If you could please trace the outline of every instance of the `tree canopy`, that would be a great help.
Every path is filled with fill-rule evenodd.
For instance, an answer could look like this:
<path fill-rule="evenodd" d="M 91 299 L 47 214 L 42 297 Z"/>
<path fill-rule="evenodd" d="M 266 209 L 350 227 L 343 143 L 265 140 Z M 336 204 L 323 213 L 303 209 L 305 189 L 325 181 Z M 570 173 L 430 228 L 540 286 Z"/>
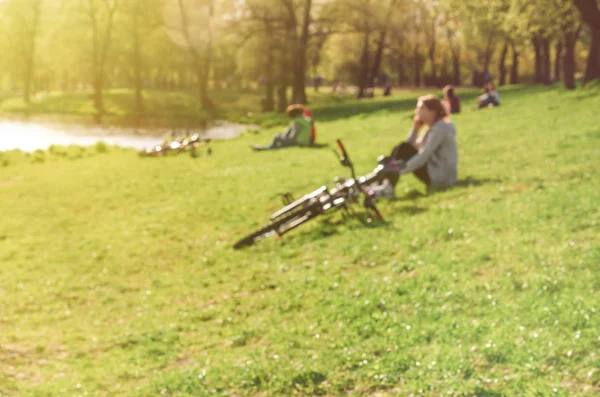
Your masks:
<path fill-rule="evenodd" d="M 476 71 L 489 71 L 501 85 L 508 82 L 509 67 L 511 83 L 527 81 L 548 84 L 559 79 L 572 89 L 576 73 L 585 73 L 585 81 L 600 77 L 600 12 L 596 0 L 369 0 L 4 0 L 0 4 L 0 49 L 4 55 L 0 61 L 0 89 L 21 93 L 27 102 L 38 92 L 92 90 L 97 111 L 103 112 L 102 91 L 111 87 L 131 88 L 136 92 L 136 111 L 143 113 L 142 90 L 147 89 L 193 89 L 204 107 L 210 110 L 219 106 L 211 100 L 210 91 L 227 86 L 263 86 L 265 91 L 264 110 L 283 109 L 289 102 L 306 102 L 306 88 L 318 74 L 326 81 L 358 86 L 357 95 L 362 96 L 368 88 L 381 85 L 433 86 L 471 84 Z"/>

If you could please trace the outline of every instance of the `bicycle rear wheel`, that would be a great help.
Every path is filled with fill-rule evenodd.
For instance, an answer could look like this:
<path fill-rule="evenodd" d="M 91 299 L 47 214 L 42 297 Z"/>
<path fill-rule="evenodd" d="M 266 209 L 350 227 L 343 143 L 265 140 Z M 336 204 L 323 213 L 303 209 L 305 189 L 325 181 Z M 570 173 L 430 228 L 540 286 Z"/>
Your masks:
<path fill-rule="evenodd" d="M 282 235 L 290 231 L 311 219 L 319 215 L 321 212 L 319 205 L 315 204 L 272 221 L 270 224 L 266 225 L 254 232 L 236 242 L 233 246 L 234 249 L 239 249 L 254 244 L 254 243 L 274 234 Z"/>

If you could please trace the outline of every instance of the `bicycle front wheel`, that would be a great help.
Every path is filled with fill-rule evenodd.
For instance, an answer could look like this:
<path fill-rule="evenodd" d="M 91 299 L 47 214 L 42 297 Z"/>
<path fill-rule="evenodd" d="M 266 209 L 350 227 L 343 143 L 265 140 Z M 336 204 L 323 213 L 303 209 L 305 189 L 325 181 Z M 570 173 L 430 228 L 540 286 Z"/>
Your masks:
<path fill-rule="evenodd" d="M 243 238 L 236 242 L 233 246 L 234 249 L 239 249 L 244 247 L 249 246 L 260 240 L 276 233 L 276 230 L 273 225 L 267 225 L 262 228 Z"/>

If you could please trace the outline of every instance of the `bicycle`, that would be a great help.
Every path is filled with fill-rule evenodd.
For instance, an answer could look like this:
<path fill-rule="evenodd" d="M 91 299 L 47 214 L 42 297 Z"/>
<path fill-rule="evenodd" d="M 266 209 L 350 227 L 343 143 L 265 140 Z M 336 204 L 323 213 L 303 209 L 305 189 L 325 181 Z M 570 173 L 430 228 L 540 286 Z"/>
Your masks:
<path fill-rule="evenodd" d="M 367 191 L 364 187 L 380 181 L 380 173 L 386 166 L 380 163 L 372 172 L 364 176 L 356 177 L 354 167 L 342 142 L 337 139 L 337 144 L 341 151 L 340 163 L 351 170 L 351 178 L 344 180 L 338 180 L 332 189 L 323 186 L 297 200 L 293 200 L 292 196 L 288 193 L 282 195 L 285 207 L 271 215 L 270 223 L 241 239 L 233 245 L 233 249 L 239 249 L 253 244 L 258 241 L 275 234 L 280 236 L 319 216 L 340 210 L 350 211 L 350 205 L 358 202 L 361 196 L 363 197 L 363 206 L 366 211 L 366 219 L 360 219 L 367 224 L 371 224 L 374 218 L 380 222 L 384 221 L 382 216 L 375 204 L 375 197 Z"/>
<path fill-rule="evenodd" d="M 139 152 L 139 155 L 143 157 L 158 157 L 173 152 L 179 153 L 185 151 L 189 148 L 192 157 L 198 157 L 197 149 L 204 146 L 212 140 L 201 138 L 199 134 L 195 134 L 190 137 L 187 137 L 180 140 L 171 140 L 160 145 L 156 145 L 145 149 Z M 212 151 L 209 147 L 206 154 L 210 155 Z"/>

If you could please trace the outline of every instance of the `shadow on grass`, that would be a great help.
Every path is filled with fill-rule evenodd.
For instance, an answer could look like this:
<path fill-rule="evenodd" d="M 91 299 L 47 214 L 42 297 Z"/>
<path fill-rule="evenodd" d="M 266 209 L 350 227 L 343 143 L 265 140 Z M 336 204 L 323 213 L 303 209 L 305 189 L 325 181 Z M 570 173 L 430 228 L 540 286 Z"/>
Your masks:
<path fill-rule="evenodd" d="M 503 181 L 502 180 L 498 178 L 486 178 L 480 179 L 474 178 L 469 176 L 469 177 L 457 181 L 457 183 L 453 186 L 456 187 L 460 187 L 481 186 L 487 184 L 495 183 L 499 183 Z"/>
<path fill-rule="evenodd" d="M 426 208 L 413 205 L 410 205 L 406 207 L 403 207 L 395 211 L 395 213 L 402 213 L 410 215 L 415 215 L 426 212 L 427 210 Z"/>
<path fill-rule="evenodd" d="M 502 182 L 502 180 L 498 178 L 483 178 L 479 179 L 470 176 L 463 179 L 458 180 L 453 187 L 441 191 L 456 189 L 454 188 L 464 188 L 474 186 L 481 186 L 483 185 Z M 390 200 L 393 201 L 409 201 L 428 196 L 436 193 L 425 193 L 417 189 L 414 189 L 403 195 Z"/>
<path fill-rule="evenodd" d="M 329 143 L 316 143 L 309 146 L 287 146 L 275 148 L 270 148 L 266 146 L 255 145 L 251 145 L 251 147 L 255 152 L 259 152 L 278 151 L 285 149 L 298 149 L 305 150 L 322 149 L 331 147 Z"/>
<path fill-rule="evenodd" d="M 305 146 L 299 147 L 302 149 L 317 149 L 328 148 L 332 146 L 328 143 L 315 143 L 309 146 Z"/>
<path fill-rule="evenodd" d="M 331 214 L 330 216 L 320 218 L 316 218 L 315 222 L 318 222 L 317 227 L 310 231 L 300 232 L 296 232 L 294 236 L 290 236 L 289 239 L 297 239 L 309 241 L 314 241 L 340 234 L 344 231 L 363 229 L 361 230 L 387 228 L 391 226 L 390 220 L 398 215 L 406 215 L 413 216 L 427 211 L 427 208 L 412 205 L 393 210 L 388 214 L 383 214 L 384 222 L 379 222 L 374 219 L 370 222 L 366 219 L 370 216 L 361 208 L 352 209 L 340 215 Z"/>
<path fill-rule="evenodd" d="M 578 100 L 582 100 L 593 97 L 596 97 L 600 94 L 597 92 L 588 92 L 590 93 L 581 94 L 576 96 L 575 98 Z"/>
<path fill-rule="evenodd" d="M 390 199 L 390 201 L 405 201 L 414 200 L 421 197 L 425 197 L 428 195 L 416 189 L 413 189 L 404 195 L 397 197 L 393 199 Z"/>
<path fill-rule="evenodd" d="M 442 96 L 441 89 L 435 88 L 422 88 L 411 98 L 406 97 L 386 100 L 356 99 L 347 99 L 332 101 L 324 105 L 319 104 L 314 107 L 313 111 L 315 121 L 331 121 L 361 115 L 366 115 L 382 111 L 401 112 L 406 112 L 415 108 L 417 99 L 420 95 L 427 91 L 441 98 Z M 475 103 L 476 98 L 482 94 L 482 91 L 476 88 L 469 88 L 459 91 L 459 96 L 463 104 L 467 106 L 471 103 Z M 500 89 L 502 96 L 506 98 L 517 95 L 521 95 L 525 91 L 531 91 L 533 86 L 525 85 L 518 85 L 516 86 L 511 86 Z M 555 88 L 544 86 L 534 86 L 533 89 L 540 92 L 553 90 Z"/>
<path fill-rule="evenodd" d="M 371 101 L 367 99 L 347 101 L 325 105 L 314 109 L 315 120 L 320 121 L 331 121 L 339 119 L 343 119 L 359 115 L 364 115 L 384 111 L 408 111 L 415 107 L 416 97 L 414 98 L 407 98 L 383 101 Z"/>

